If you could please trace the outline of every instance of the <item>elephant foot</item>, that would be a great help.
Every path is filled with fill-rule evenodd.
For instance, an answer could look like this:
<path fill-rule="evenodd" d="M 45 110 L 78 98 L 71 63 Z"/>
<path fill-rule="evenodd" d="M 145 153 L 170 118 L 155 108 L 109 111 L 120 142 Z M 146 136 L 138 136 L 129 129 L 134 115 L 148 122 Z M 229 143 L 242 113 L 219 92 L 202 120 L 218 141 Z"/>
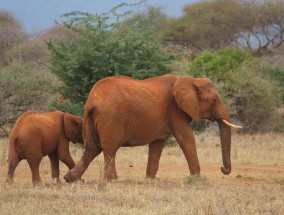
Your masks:
<path fill-rule="evenodd" d="M 197 177 L 195 178 L 201 177 L 200 172 L 194 172 L 192 173 L 191 171 L 190 176 L 193 177 Z"/>
<path fill-rule="evenodd" d="M 69 172 L 64 176 L 64 180 L 68 183 L 71 183 L 78 180 L 78 178 L 73 175 L 73 174 Z"/>
<path fill-rule="evenodd" d="M 153 180 L 157 179 L 156 178 L 156 176 L 148 175 L 146 175 L 146 179 Z"/>
<path fill-rule="evenodd" d="M 41 182 L 43 181 L 33 181 L 33 186 L 36 187 L 40 187 L 45 185 Z"/>
<path fill-rule="evenodd" d="M 110 182 L 114 181 L 118 179 L 118 176 L 116 175 L 107 175 L 106 178 L 108 182 Z"/>
<path fill-rule="evenodd" d="M 14 182 L 14 180 L 9 178 L 6 178 L 6 182 L 5 180 L 6 184 L 13 184 Z"/>
<path fill-rule="evenodd" d="M 118 180 L 118 178 L 107 178 L 107 182 L 112 182 Z"/>
<path fill-rule="evenodd" d="M 57 177 L 52 177 L 53 182 L 58 183 L 60 183 L 60 179 Z"/>

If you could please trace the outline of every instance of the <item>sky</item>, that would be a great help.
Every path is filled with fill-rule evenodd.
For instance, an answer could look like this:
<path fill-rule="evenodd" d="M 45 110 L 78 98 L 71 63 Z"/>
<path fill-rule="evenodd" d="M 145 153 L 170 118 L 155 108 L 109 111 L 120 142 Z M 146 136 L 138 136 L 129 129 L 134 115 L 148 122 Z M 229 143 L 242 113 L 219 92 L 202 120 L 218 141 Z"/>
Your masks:
<path fill-rule="evenodd" d="M 45 29 L 52 27 L 56 21 L 60 21 L 60 15 L 64 14 L 64 13 L 78 10 L 95 14 L 99 14 L 110 11 L 114 7 L 123 2 L 128 3 L 135 3 L 140 0 L 0 0 L 0 10 L 8 11 L 22 24 L 25 31 L 29 33 L 37 33 Z M 135 12 L 141 12 L 145 10 L 148 6 L 152 6 L 159 7 L 168 15 L 172 17 L 177 17 L 182 15 L 183 7 L 186 5 L 192 4 L 202 0 L 147 0 L 140 5 L 131 7 L 132 8 L 126 8 L 126 10 L 131 10 Z"/>

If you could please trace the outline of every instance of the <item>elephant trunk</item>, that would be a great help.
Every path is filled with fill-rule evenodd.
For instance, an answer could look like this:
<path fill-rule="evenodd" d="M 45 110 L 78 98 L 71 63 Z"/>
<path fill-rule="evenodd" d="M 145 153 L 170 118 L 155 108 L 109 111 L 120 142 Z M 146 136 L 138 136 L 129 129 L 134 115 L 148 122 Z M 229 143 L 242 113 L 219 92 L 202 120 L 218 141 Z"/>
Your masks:
<path fill-rule="evenodd" d="M 222 173 L 226 175 L 230 174 L 231 170 L 231 162 L 230 158 L 231 146 L 231 127 L 228 126 L 224 124 L 221 120 L 217 120 L 217 121 L 220 131 L 221 147 L 222 151 L 223 167 L 221 167 L 221 169 Z"/>

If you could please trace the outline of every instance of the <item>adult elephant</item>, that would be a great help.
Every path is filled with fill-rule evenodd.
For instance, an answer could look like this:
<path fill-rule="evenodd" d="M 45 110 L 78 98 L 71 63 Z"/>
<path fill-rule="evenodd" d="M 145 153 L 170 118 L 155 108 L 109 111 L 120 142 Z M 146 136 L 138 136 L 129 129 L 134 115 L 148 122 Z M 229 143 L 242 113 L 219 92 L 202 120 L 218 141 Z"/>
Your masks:
<path fill-rule="evenodd" d="M 8 167 L 6 182 L 13 182 L 15 168 L 22 159 L 26 159 L 30 167 L 32 174 L 32 180 L 33 184 L 41 182 L 39 171 L 39 166 L 43 156 L 48 155 L 51 163 L 51 168 L 52 178 L 59 182 L 59 160 L 60 160 L 67 165 L 69 169 L 73 168 L 75 164 L 70 154 L 69 147 L 69 142 L 77 143 L 75 142 L 83 143 L 82 130 L 82 125 L 83 123 L 81 118 L 76 116 L 59 111 L 57 111 L 46 113 L 41 113 L 32 111 L 28 111 L 19 117 L 12 129 L 9 137 Z"/>
<path fill-rule="evenodd" d="M 195 78 L 188 76 L 184 76 L 165 75 L 158 77 L 151 78 L 144 80 L 135 80 L 128 77 L 120 76 L 109 77 L 101 80 L 96 83 L 89 94 L 85 107 L 84 112 L 83 134 L 85 150 L 81 159 L 74 168 L 70 170 L 64 178 L 68 182 L 74 181 L 81 177 L 92 160 L 103 151 L 105 161 L 106 175 L 109 180 L 116 179 L 117 175 L 115 165 L 115 155 L 120 146 L 139 146 L 149 143 L 149 155 L 146 176 L 150 178 L 154 178 L 157 172 L 161 153 L 166 140 L 172 135 L 175 137 L 185 156 L 188 164 L 191 175 L 196 175 L 200 173 L 200 167 L 197 154 L 195 140 L 192 130 L 188 123 L 193 119 L 198 122 L 201 118 L 217 122 L 220 129 L 221 142 L 223 161 L 224 166 L 220 170 L 225 174 L 229 174 L 231 171 L 230 150 L 231 146 L 231 127 L 235 126 L 229 123 L 229 116 L 223 103 L 216 89 L 210 80 L 202 78 Z"/>

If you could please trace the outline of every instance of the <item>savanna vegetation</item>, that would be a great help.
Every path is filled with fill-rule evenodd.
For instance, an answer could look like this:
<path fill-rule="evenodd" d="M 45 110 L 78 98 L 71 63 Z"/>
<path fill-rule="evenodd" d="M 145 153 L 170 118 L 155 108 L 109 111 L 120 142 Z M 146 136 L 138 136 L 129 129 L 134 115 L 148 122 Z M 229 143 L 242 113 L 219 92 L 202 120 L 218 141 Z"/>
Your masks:
<path fill-rule="evenodd" d="M 3 11 L 0 15 L 1 62 L 0 72 L 1 76 L 0 109 L 1 115 L 0 124 L 12 124 L 21 113 L 29 109 L 35 109 L 41 111 L 57 109 L 75 114 L 82 115 L 84 103 L 91 88 L 95 82 L 104 77 L 115 75 L 125 75 L 140 79 L 169 73 L 206 77 L 212 79 L 219 89 L 227 105 L 233 121 L 241 123 L 244 127 L 243 132 L 276 131 L 283 131 L 284 73 L 284 67 L 281 55 L 284 51 L 282 43 L 284 39 L 283 31 L 284 25 L 283 13 L 284 6 L 282 1 L 270 1 L 258 2 L 251 0 L 241 1 L 237 0 L 221 1 L 217 0 L 197 3 L 185 6 L 183 16 L 175 18 L 168 17 L 160 8 L 149 7 L 145 12 L 131 14 L 131 8 L 136 6 L 123 3 L 114 8 L 107 13 L 99 14 L 91 14 L 79 11 L 75 11 L 62 15 L 65 21 L 57 23 L 53 28 L 44 31 L 32 37 L 26 33 L 12 15 Z M 203 121 L 199 123 L 193 122 L 192 126 L 197 129 L 205 129 L 209 122 Z M 117 12 L 122 8 L 127 8 L 126 12 Z"/>

